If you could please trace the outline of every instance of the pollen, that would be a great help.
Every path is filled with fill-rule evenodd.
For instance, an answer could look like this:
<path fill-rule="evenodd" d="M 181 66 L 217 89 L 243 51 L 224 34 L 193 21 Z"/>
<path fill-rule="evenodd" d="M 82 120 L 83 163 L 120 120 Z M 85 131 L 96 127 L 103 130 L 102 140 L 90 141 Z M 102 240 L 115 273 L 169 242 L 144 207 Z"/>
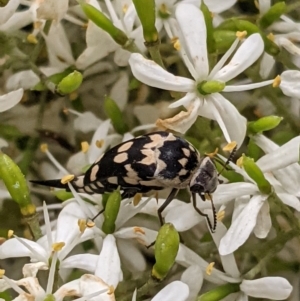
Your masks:
<path fill-rule="evenodd" d="M 140 193 L 136 193 L 134 197 L 133 198 L 133 205 L 136 206 L 138 205 L 142 198 L 142 194 Z"/>
<path fill-rule="evenodd" d="M 5 272 L 5 270 L 4 269 L 0 269 L 0 278 L 2 278 L 4 276 Z"/>
<path fill-rule="evenodd" d="M 37 40 L 35 35 L 31 34 L 29 34 L 26 39 L 29 43 L 33 44 L 37 44 L 38 42 L 38 40 Z"/>
<path fill-rule="evenodd" d="M 48 145 L 45 143 L 40 145 L 40 150 L 44 153 L 48 151 Z"/>
<path fill-rule="evenodd" d="M 65 184 L 73 180 L 75 177 L 74 175 L 68 175 L 64 176 L 61 180 L 61 183 L 64 184 Z"/>
<path fill-rule="evenodd" d="M 69 113 L 69 109 L 67 108 L 65 108 L 61 111 L 66 115 L 70 114 Z"/>
<path fill-rule="evenodd" d="M 140 233 L 144 235 L 145 235 L 145 231 L 141 228 L 139 227 L 135 227 L 133 229 L 135 234 L 136 233 Z"/>
<path fill-rule="evenodd" d="M 171 13 L 168 9 L 168 7 L 164 4 L 163 3 L 160 7 L 160 11 L 161 13 L 166 15 L 170 15 Z"/>
<path fill-rule="evenodd" d="M 269 33 L 267 36 L 267 38 L 273 42 L 274 42 L 275 38 L 274 34 L 273 33 Z"/>
<path fill-rule="evenodd" d="M 96 224 L 92 221 L 88 221 L 86 224 L 87 227 L 89 228 L 93 228 L 95 225 Z"/>
<path fill-rule="evenodd" d="M 237 160 L 236 164 L 238 167 L 242 167 L 243 165 L 243 156 L 242 156 Z"/>
<path fill-rule="evenodd" d="M 79 219 L 78 221 L 78 225 L 80 233 L 83 233 L 87 227 L 87 223 L 86 220 L 82 219 Z"/>
<path fill-rule="evenodd" d="M 210 276 L 212 273 L 213 268 L 215 264 L 215 262 L 212 262 L 207 266 L 206 270 L 206 274 Z"/>
<path fill-rule="evenodd" d="M 10 238 L 13 236 L 14 232 L 13 230 L 8 230 L 8 232 L 7 237 Z"/>
<path fill-rule="evenodd" d="M 125 15 L 128 9 L 128 5 L 126 3 L 124 6 L 123 4 L 122 10 Z"/>
<path fill-rule="evenodd" d="M 237 145 L 236 141 L 232 141 L 229 143 L 224 147 L 223 148 L 224 151 L 232 151 Z"/>
<path fill-rule="evenodd" d="M 279 87 L 279 86 L 281 83 L 281 77 L 278 75 L 277 75 L 273 82 L 272 87 L 273 85 L 273 88 Z"/>
<path fill-rule="evenodd" d="M 87 152 L 89 148 L 89 143 L 86 141 L 82 141 L 81 144 L 81 150 L 83 153 L 87 153 Z"/>
<path fill-rule="evenodd" d="M 104 146 L 104 141 L 102 138 L 101 140 L 97 140 L 96 142 L 96 146 L 99 148 L 102 148 L 103 144 Z"/>
<path fill-rule="evenodd" d="M 60 251 L 65 245 L 65 243 L 63 242 L 56 242 L 58 243 L 53 243 L 52 246 L 52 250 L 56 252 Z"/>
<path fill-rule="evenodd" d="M 174 39 L 173 47 L 178 51 L 180 51 L 181 47 L 181 45 L 179 39 L 177 38 L 176 40 Z"/>
<path fill-rule="evenodd" d="M 206 153 L 204 154 L 210 158 L 214 158 L 214 157 L 218 152 L 218 148 L 216 148 L 214 152 L 210 153 Z"/>
<path fill-rule="evenodd" d="M 108 290 L 107 293 L 109 295 L 115 294 L 114 293 L 115 289 L 114 288 L 112 285 L 110 285 Z"/>
<path fill-rule="evenodd" d="M 240 40 L 244 39 L 247 35 L 247 31 L 237 31 L 236 33 L 236 37 Z"/>
<path fill-rule="evenodd" d="M 225 216 L 225 210 L 222 210 L 218 212 L 217 215 L 217 221 L 221 222 L 224 218 Z"/>
<path fill-rule="evenodd" d="M 77 99 L 78 97 L 78 92 L 76 91 L 74 91 L 70 93 L 69 96 L 68 96 L 71 101 L 73 101 Z"/>

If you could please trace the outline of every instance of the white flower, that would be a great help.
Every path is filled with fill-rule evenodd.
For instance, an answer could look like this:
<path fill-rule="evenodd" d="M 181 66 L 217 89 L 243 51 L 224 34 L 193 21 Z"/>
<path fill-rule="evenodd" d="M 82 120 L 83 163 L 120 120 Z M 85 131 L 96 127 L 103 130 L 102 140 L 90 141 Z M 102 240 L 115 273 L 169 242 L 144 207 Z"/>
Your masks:
<path fill-rule="evenodd" d="M 8 110 L 15 106 L 18 102 L 19 103 L 23 96 L 24 92 L 24 91 L 21 87 L 20 89 L 12 91 L 6 94 L 0 96 L 0 113 Z"/>
<path fill-rule="evenodd" d="M 291 293 L 293 288 L 287 280 L 281 277 L 263 277 L 258 279 L 252 280 L 241 279 L 241 276 L 236 263 L 233 253 L 224 256 L 220 255 L 224 271 L 228 276 L 232 278 L 231 283 L 235 279 L 240 281 L 240 291 L 237 296 L 234 296 L 235 300 L 248 300 L 248 296 L 259 298 L 265 298 L 275 300 L 284 300 L 289 297 Z M 220 242 L 226 233 L 227 230 L 223 223 L 219 222 L 216 232 L 212 236 L 214 240 L 216 245 L 219 246 Z M 213 269 L 211 276 L 213 278 L 218 278 L 219 274 L 215 273 L 215 269 Z"/>
<path fill-rule="evenodd" d="M 44 203 L 44 213 L 46 228 L 46 235 L 42 237 L 35 242 L 24 238 L 15 237 L 4 242 L 0 247 L 0 258 L 30 257 L 31 261 L 38 264 L 42 262 L 47 265 L 49 264 L 49 259 L 52 259 L 51 263 L 58 260 L 61 264 L 65 258 L 76 245 L 82 242 L 95 237 L 95 231 L 98 229 L 87 229 L 83 232 L 79 230 L 78 222 L 84 215 L 81 208 L 75 205 L 75 201 L 64 207 L 58 217 L 55 232 L 51 232 L 50 222 L 47 209 Z"/>
<path fill-rule="evenodd" d="M 259 34 L 254 34 L 247 38 L 226 66 L 222 67 L 238 45 L 239 41 L 238 38 L 209 74 L 206 40 L 206 28 L 203 14 L 199 9 L 195 9 L 193 5 L 181 3 L 177 6 L 176 15 L 180 28 L 180 40 L 182 57 L 194 80 L 173 75 L 162 68 L 152 61 L 144 59 L 140 54 L 132 54 L 129 61 L 134 76 L 141 81 L 153 87 L 187 93 L 184 97 L 173 103 L 170 107 L 178 107 L 182 105 L 187 108 L 187 112 L 182 112 L 173 118 L 168 120 L 162 121 L 162 125 L 166 127 L 177 131 L 184 132 L 194 123 L 198 115 L 203 116 L 207 118 L 216 120 L 219 124 L 227 141 L 236 141 L 240 146 L 245 136 L 246 128 L 246 120 L 228 100 L 219 93 L 206 94 L 201 89 L 206 82 L 213 82 L 220 85 L 219 92 L 226 92 L 243 91 L 270 84 L 273 81 L 269 81 L 254 84 L 234 86 L 226 86 L 226 82 L 234 78 L 254 63 L 262 53 L 264 47 L 263 42 Z"/>
<path fill-rule="evenodd" d="M 111 237 L 108 236 L 103 243 L 103 248 L 99 256 L 99 259 L 96 265 L 95 275 L 85 274 L 78 279 L 72 281 L 64 284 L 56 291 L 54 293 L 53 288 L 56 266 L 56 262 L 54 259 L 51 264 L 46 290 L 40 285 L 36 275 L 38 271 L 47 269 L 47 265 L 39 263 L 34 266 L 28 264 L 23 267 L 23 272 L 24 278 L 16 281 L 4 276 L 0 281 L 0 291 L 4 291 L 9 288 L 13 289 L 20 295 L 14 299 L 16 301 L 22 299 L 26 300 L 30 299 L 37 300 L 43 300 L 53 294 L 53 298 L 58 301 L 62 300 L 67 296 L 82 297 L 86 300 L 93 298 L 93 300 L 102 301 L 114 301 L 115 299 L 113 285 L 107 283 L 116 283 L 115 288 L 120 278 L 120 261 L 117 254 L 111 252 L 107 245 L 111 243 Z M 110 260 L 114 258 L 116 265 Z M 101 273 L 101 277 L 96 275 Z M 26 291 L 20 287 L 24 287 Z"/>
<path fill-rule="evenodd" d="M 272 225 L 269 211 L 268 196 L 261 193 L 258 188 L 255 188 L 253 180 L 242 170 L 233 164 L 229 164 L 235 171 L 243 175 L 246 180 L 251 183 L 236 183 L 221 185 L 220 184 L 213 198 L 218 202 L 218 194 L 222 200 L 222 190 L 224 191 L 226 200 L 237 198 L 235 202 L 235 207 L 231 225 L 225 236 L 221 240 L 219 251 L 221 255 L 226 255 L 233 252 L 246 241 L 252 231 L 259 238 L 266 238 Z M 259 168 L 264 172 L 265 177 L 273 187 L 274 191 L 284 204 L 290 206 L 298 211 L 300 211 L 299 190 L 297 186 L 298 178 L 300 173 L 299 166 L 297 166 L 299 155 L 299 137 L 295 138 L 286 144 L 280 147 L 271 142 L 259 135 L 255 139 L 260 147 L 267 149 L 268 154 L 259 159 L 256 163 Z"/>

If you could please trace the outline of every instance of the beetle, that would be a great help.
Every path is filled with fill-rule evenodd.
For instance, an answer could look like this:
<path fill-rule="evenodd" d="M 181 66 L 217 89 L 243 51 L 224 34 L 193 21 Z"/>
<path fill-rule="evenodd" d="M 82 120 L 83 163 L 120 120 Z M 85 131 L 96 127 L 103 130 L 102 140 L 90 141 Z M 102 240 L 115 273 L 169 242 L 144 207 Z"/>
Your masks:
<path fill-rule="evenodd" d="M 159 131 L 143 135 L 132 139 L 115 146 L 102 155 L 99 159 L 91 165 L 84 175 L 76 177 L 70 182 L 77 192 L 92 194 L 102 194 L 106 192 L 112 192 L 120 187 L 122 194 L 122 199 L 132 197 L 137 193 L 146 193 L 152 191 L 158 191 L 167 188 L 171 188 L 171 192 L 165 201 L 158 210 L 158 216 L 161 224 L 163 224 L 162 212 L 174 198 L 180 189 L 189 188 L 192 196 L 192 202 L 193 206 L 198 213 L 206 218 L 211 231 L 214 232 L 216 227 L 216 211 L 212 201 L 211 194 L 216 190 L 218 183 L 218 173 L 212 160 L 207 156 L 201 157 L 198 151 L 188 141 L 169 132 L 163 131 Z M 213 226 L 207 214 L 200 211 L 196 204 L 196 193 L 200 196 L 203 201 L 210 199 L 212 203 L 213 215 Z M 68 184 L 62 183 L 60 179 L 55 180 L 33 181 L 30 182 L 42 185 L 59 188 L 63 188 L 70 192 Z"/>

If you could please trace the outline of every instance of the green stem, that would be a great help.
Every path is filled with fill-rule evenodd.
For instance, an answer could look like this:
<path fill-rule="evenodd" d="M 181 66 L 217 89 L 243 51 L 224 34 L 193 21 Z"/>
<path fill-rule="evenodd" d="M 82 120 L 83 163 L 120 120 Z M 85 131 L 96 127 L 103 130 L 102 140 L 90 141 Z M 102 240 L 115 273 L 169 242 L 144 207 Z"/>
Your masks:
<path fill-rule="evenodd" d="M 145 45 L 147 48 L 150 54 L 150 55 L 153 60 L 154 61 L 163 68 L 165 69 L 165 67 L 159 50 L 160 42 L 160 40 L 155 41 L 157 42 L 149 43 L 145 43 Z"/>
<path fill-rule="evenodd" d="M 29 227 L 30 230 L 33 237 L 33 240 L 36 241 L 43 236 L 42 235 L 42 234 L 39 222 L 39 215 L 40 214 L 36 213 L 30 216 L 25 216 L 24 218 L 26 222 Z"/>

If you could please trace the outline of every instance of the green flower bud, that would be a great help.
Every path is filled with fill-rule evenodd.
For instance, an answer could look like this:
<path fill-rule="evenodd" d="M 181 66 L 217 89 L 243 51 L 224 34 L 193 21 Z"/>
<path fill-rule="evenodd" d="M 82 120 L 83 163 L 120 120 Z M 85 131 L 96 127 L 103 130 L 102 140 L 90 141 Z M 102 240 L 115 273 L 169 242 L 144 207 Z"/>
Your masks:
<path fill-rule="evenodd" d="M 83 78 L 82 74 L 79 72 L 75 70 L 75 71 L 71 73 L 62 79 L 59 83 L 56 90 L 57 90 L 58 93 L 63 95 L 72 93 L 73 92 L 79 88 L 82 82 Z"/>
<path fill-rule="evenodd" d="M 213 34 L 214 28 L 213 30 L 212 14 L 209 10 L 204 1 L 202 1 L 200 7 L 201 10 L 204 16 L 205 21 L 206 25 L 207 35 L 207 49 L 209 53 L 213 53 L 215 50 L 215 43 Z"/>
<path fill-rule="evenodd" d="M 226 52 L 230 47 L 235 40 L 236 38 L 236 33 L 235 31 L 227 30 L 215 30 L 213 33 L 213 35 L 215 43 L 215 47 L 218 54 L 221 54 Z"/>
<path fill-rule="evenodd" d="M 211 290 L 209 292 L 202 294 L 199 298 L 198 296 L 197 301 L 216 301 L 221 300 L 230 294 L 241 291 L 240 290 L 240 285 L 237 283 L 230 283 L 223 285 Z"/>
<path fill-rule="evenodd" d="M 31 215 L 35 213 L 35 207 L 32 203 L 30 198 L 29 191 L 25 178 L 19 167 L 15 164 L 11 158 L 4 153 L 0 152 L 0 179 L 2 179 L 13 200 L 18 203 L 21 209 L 23 215 Z"/>
<path fill-rule="evenodd" d="M 115 230 L 115 223 L 120 208 L 121 198 L 120 190 L 118 188 L 117 190 L 110 194 L 110 195 L 106 203 L 104 214 L 104 221 L 102 227 L 102 231 L 107 234 L 112 234 Z"/>
<path fill-rule="evenodd" d="M 279 19 L 282 14 L 286 13 L 287 8 L 285 2 L 282 1 L 275 4 L 263 15 L 259 21 L 259 24 L 262 29 L 264 29 L 268 27 L 272 24 Z"/>
<path fill-rule="evenodd" d="M 256 164 L 252 158 L 246 157 L 244 154 L 242 158 L 242 163 L 243 167 L 247 173 L 256 183 L 261 193 L 265 194 L 269 194 L 272 192 L 272 188 L 270 184 L 265 178 L 263 173 L 260 169 Z"/>
<path fill-rule="evenodd" d="M 152 276 L 158 280 L 163 280 L 173 265 L 178 252 L 180 239 L 178 233 L 172 224 L 166 223 L 160 228 L 155 244 L 155 256 L 156 262 L 152 270 Z"/>
<path fill-rule="evenodd" d="M 69 74 L 73 71 L 69 68 L 62 72 L 54 74 L 48 77 L 47 80 L 55 84 L 56 85 L 58 85 L 65 77 L 69 75 Z M 31 90 L 39 91 L 43 91 L 47 89 L 47 87 L 44 83 L 40 82 L 34 86 Z"/>
<path fill-rule="evenodd" d="M 158 34 L 157 30 L 155 26 L 156 14 L 155 7 L 155 1 L 153 0 L 133 0 L 133 4 L 134 4 L 138 15 L 142 25 L 143 31 L 143 35 L 146 42 L 147 43 L 154 43 L 158 41 Z M 163 6 L 161 9 L 164 12 Z"/>
<path fill-rule="evenodd" d="M 281 121 L 284 118 L 277 116 L 265 116 L 267 117 L 263 117 L 256 121 L 249 122 L 248 125 L 248 132 L 254 134 L 259 133 L 270 130 L 278 126 Z"/>
<path fill-rule="evenodd" d="M 205 95 L 213 93 L 221 92 L 225 87 L 227 85 L 223 82 L 217 81 L 206 81 L 197 85 L 197 89 L 200 94 Z"/>
<path fill-rule="evenodd" d="M 277 55 L 280 51 L 279 47 L 264 34 L 263 33 L 259 28 L 259 27 L 249 21 L 237 19 L 236 18 L 232 18 L 223 22 L 218 28 L 218 29 L 235 31 L 247 31 L 248 36 L 249 36 L 254 33 L 260 33 L 263 40 L 264 41 L 265 51 L 269 54 L 273 56 Z"/>
<path fill-rule="evenodd" d="M 128 42 L 128 38 L 124 32 L 115 26 L 113 24 L 111 20 L 106 17 L 103 13 L 91 5 L 86 3 L 82 1 L 80 4 L 81 7 L 86 16 L 99 27 L 103 29 L 105 31 L 113 38 L 116 43 L 122 46 L 123 46 Z"/>
<path fill-rule="evenodd" d="M 104 109 L 107 116 L 111 119 L 113 126 L 118 133 L 123 134 L 128 131 L 128 127 L 126 123 L 125 123 L 123 119 L 123 115 L 120 109 L 114 100 L 109 97 L 105 97 L 104 105 Z"/>

